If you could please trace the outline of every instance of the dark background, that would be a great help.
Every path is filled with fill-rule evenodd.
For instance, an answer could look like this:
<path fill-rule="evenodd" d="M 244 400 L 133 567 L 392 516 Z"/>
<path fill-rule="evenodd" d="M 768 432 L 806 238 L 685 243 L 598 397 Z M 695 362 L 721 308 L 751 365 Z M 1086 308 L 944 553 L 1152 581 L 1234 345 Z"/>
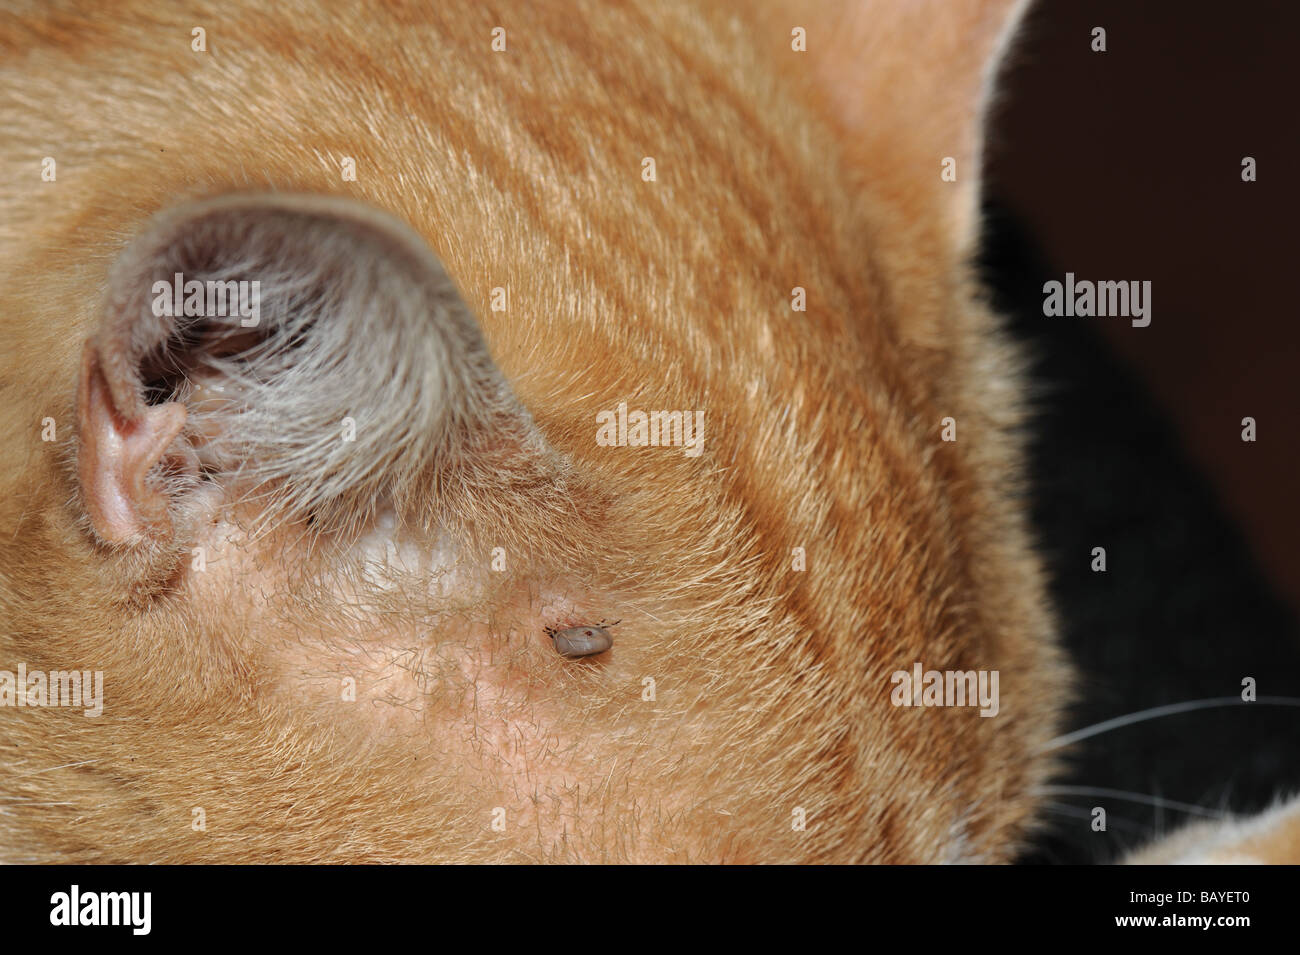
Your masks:
<path fill-rule="evenodd" d="M 1243 676 L 1255 677 L 1260 695 L 1300 697 L 1300 547 L 1298 363 L 1300 340 L 1294 307 L 1295 256 L 1297 38 L 1300 4 L 1039 0 L 1011 59 L 989 133 L 984 268 L 1000 304 L 1035 358 L 1034 521 L 1049 564 L 1066 642 L 1079 667 L 1082 702 L 1073 708 L 1070 729 L 1169 702 L 1239 695 Z M 1198 816 L 1168 803 L 1199 805 L 1206 814 L 1264 809 L 1278 795 L 1300 790 L 1300 709 L 1253 704 L 1168 717 L 1116 730 L 1080 744 L 1049 808 L 1048 827 L 1025 862 L 1102 862 Z M 1152 281 L 1152 324 L 1140 329 L 1119 318 L 1045 318 L 1042 285 L 1068 271 L 1080 279 Z M 1094 546 L 1107 549 L 1108 572 L 1089 570 Z M 1107 808 L 1108 831 L 1092 832 L 1090 809 Z M 1241 442 L 1241 418 L 1258 421 L 1257 442 Z M 1257 182 L 1241 181 L 1241 159 L 1256 158 Z M 1095 25 L 1107 29 L 1107 52 L 1090 49 Z M 1079 786 L 1122 791 L 1124 796 L 1077 792 Z"/>

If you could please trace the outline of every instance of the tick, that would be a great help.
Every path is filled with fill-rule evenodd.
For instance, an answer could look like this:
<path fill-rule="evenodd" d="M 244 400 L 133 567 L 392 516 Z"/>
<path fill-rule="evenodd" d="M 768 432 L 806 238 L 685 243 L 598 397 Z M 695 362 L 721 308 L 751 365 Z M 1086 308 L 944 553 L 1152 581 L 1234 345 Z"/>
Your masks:
<path fill-rule="evenodd" d="M 569 658 L 579 658 L 601 653 L 611 648 L 613 641 L 608 629 L 619 624 L 622 620 L 607 624 L 603 619 L 600 624 L 592 626 L 584 626 L 562 629 L 548 627 L 543 631 L 552 639 L 555 650 L 562 656 Z"/>

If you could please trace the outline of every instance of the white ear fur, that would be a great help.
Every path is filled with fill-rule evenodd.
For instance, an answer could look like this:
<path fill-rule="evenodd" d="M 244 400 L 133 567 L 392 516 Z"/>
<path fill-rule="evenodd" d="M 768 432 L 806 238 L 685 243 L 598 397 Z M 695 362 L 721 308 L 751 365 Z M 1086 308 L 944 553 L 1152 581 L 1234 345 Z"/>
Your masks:
<path fill-rule="evenodd" d="M 189 418 L 178 441 L 190 447 L 170 458 L 193 463 L 163 479 L 174 518 L 199 497 L 198 484 L 213 481 L 256 502 L 262 523 L 312 517 L 338 527 L 360 524 L 382 494 L 398 498 L 472 454 L 476 445 L 539 449 L 540 439 L 492 359 L 478 325 L 435 255 L 415 232 L 386 213 L 349 199 L 273 194 L 228 196 L 171 209 L 157 216 L 121 255 L 111 273 L 103 323 L 90 344 L 121 427 L 129 428 L 162 400 L 184 404 Z M 228 315 L 172 315 L 155 283 L 173 284 L 178 272 L 185 282 L 255 282 L 260 315 L 254 327 L 227 303 Z M 83 449 L 96 437 L 82 434 Z"/>

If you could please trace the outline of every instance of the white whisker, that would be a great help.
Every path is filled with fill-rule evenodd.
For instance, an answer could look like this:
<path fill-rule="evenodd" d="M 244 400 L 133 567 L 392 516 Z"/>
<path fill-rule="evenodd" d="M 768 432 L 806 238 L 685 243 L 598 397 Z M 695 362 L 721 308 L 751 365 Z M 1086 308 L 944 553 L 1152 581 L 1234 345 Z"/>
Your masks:
<path fill-rule="evenodd" d="M 1199 710 L 1233 706 L 1253 706 L 1266 705 L 1300 707 L 1300 698 L 1267 696 L 1248 702 L 1236 696 L 1197 700 L 1151 708 L 1111 719 L 1057 737 L 1045 744 L 1038 752 L 1051 751 L 1106 732 L 1149 720 Z"/>
<path fill-rule="evenodd" d="M 1227 814 L 1191 804 L 1166 799 L 1162 797 L 1121 790 L 1099 787 L 1061 786 L 1044 786 L 1034 791 L 1039 795 L 1056 796 L 1092 796 L 1122 799 L 1153 806 L 1160 809 L 1168 808 L 1187 813 L 1215 819 L 1225 818 Z"/>
<path fill-rule="evenodd" d="M 1094 817 L 1090 810 L 1068 804 L 1048 801 L 1042 804 L 1044 810 L 1073 818 L 1090 820 Z M 1128 830 L 1133 832 L 1144 833 L 1148 832 L 1150 827 L 1122 817 L 1118 817 L 1111 813 L 1107 813 L 1107 827 Z"/>

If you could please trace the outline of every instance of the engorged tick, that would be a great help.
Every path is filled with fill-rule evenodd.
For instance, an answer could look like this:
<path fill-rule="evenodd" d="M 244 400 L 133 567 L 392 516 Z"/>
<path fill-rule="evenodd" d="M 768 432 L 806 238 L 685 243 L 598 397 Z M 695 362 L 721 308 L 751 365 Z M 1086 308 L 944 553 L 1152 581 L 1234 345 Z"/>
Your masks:
<path fill-rule="evenodd" d="M 611 648 L 613 640 L 607 629 L 620 624 L 621 620 L 607 624 L 603 619 L 600 624 L 592 626 L 584 626 L 562 629 L 548 627 L 543 630 L 552 639 L 554 647 L 559 654 L 568 658 L 579 658 L 599 654 Z"/>

